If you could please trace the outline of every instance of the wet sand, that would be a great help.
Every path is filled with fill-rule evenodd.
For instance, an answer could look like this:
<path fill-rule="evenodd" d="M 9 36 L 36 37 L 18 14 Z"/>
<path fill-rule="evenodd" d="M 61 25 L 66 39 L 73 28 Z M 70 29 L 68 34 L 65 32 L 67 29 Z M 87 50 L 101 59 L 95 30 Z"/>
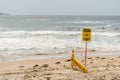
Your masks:
<path fill-rule="evenodd" d="M 7 62 L 0 61 L 0 80 L 120 80 L 120 56 L 96 56 L 92 57 L 92 56 L 87 58 L 87 67 L 89 71 L 88 73 L 84 73 L 80 71 L 77 67 L 71 68 L 70 63 L 71 62 L 70 58 L 65 58 L 53 59 L 55 58 L 40 60 L 38 59 L 17 61 Z M 84 58 L 82 57 L 78 57 L 81 63 L 84 64 Z"/>

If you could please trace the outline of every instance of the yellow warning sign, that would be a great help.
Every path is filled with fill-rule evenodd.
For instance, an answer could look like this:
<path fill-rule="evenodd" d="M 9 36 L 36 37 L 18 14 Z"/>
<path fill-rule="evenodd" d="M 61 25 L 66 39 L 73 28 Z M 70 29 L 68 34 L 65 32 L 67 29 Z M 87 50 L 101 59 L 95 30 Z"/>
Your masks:
<path fill-rule="evenodd" d="M 91 40 L 91 28 L 83 28 L 82 35 L 82 41 L 90 42 Z"/>

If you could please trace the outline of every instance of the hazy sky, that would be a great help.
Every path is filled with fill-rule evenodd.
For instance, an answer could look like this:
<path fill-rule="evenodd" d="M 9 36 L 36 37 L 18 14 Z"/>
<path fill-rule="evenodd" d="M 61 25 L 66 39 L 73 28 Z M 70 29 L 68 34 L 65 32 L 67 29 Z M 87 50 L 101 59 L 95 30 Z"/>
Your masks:
<path fill-rule="evenodd" d="M 120 0 L 0 0 L 0 13 L 6 13 L 18 15 L 120 15 Z"/>

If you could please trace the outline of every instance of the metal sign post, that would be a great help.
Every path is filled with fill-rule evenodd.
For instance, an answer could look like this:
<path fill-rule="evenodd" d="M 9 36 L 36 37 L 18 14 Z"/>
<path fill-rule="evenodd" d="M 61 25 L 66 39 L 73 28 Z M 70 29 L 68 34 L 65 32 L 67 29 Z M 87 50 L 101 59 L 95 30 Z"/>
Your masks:
<path fill-rule="evenodd" d="M 86 41 L 85 50 L 85 65 L 86 67 L 86 63 L 87 55 L 87 43 Z"/>

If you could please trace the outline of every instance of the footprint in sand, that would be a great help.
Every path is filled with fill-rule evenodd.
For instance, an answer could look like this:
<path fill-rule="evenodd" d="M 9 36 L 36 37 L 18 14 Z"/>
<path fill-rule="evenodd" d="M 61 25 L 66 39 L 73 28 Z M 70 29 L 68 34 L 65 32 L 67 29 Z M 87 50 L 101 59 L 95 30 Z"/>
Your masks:
<path fill-rule="evenodd" d="M 99 58 L 102 59 L 107 59 L 103 57 L 104 58 Z"/>
<path fill-rule="evenodd" d="M 101 57 L 96 57 L 98 59 Z"/>
<path fill-rule="evenodd" d="M 46 68 L 50 66 L 48 64 L 44 64 L 40 67 Z"/>
<path fill-rule="evenodd" d="M 63 67 L 66 67 L 66 65 L 63 65 Z"/>
<path fill-rule="evenodd" d="M 43 77 L 47 80 L 50 80 L 52 78 L 50 77 Z"/>
<path fill-rule="evenodd" d="M 95 52 L 97 50 L 92 50 L 90 51 Z"/>
<path fill-rule="evenodd" d="M 24 79 L 26 80 L 30 78 L 30 76 L 26 75 L 24 75 Z"/>
<path fill-rule="evenodd" d="M 108 67 L 110 64 L 107 64 Z"/>
<path fill-rule="evenodd" d="M 60 62 L 56 62 L 55 64 L 60 64 Z"/>
<path fill-rule="evenodd" d="M 25 66 L 19 66 L 17 67 L 23 68 Z"/>
<path fill-rule="evenodd" d="M 70 62 L 72 60 L 70 59 L 66 60 L 64 61 L 66 62 Z"/>
<path fill-rule="evenodd" d="M 91 65 L 93 62 L 90 62 Z"/>
<path fill-rule="evenodd" d="M 113 58 L 110 60 L 115 60 Z"/>
<path fill-rule="evenodd" d="M 87 59 L 93 59 L 91 57 Z"/>
<path fill-rule="evenodd" d="M 24 68 L 24 66 L 17 66 L 21 69 L 19 70 L 23 70 Z"/>
<path fill-rule="evenodd" d="M 40 65 L 37 64 L 32 67 L 35 68 L 36 68 Z"/>

